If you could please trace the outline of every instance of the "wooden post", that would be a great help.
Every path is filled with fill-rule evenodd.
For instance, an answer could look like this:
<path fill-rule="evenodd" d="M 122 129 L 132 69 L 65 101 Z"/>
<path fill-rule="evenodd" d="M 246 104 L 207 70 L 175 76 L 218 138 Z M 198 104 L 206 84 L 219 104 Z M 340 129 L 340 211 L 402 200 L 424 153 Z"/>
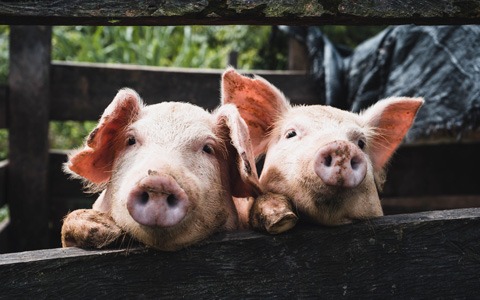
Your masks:
<path fill-rule="evenodd" d="M 289 40 L 288 59 L 288 66 L 289 70 L 293 70 L 310 71 L 310 61 L 307 48 L 304 44 L 299 42 L 296 38 L 290 36 Z"/>
<path fill-rule="evenodd" d="M 50 80 L 51 42 L 51 26 L 12 26 L 10 32 L 10 62 L 9 85 L 9 122 L 10 132 L 9 137 L 8 200 L 10 211 L 10 245 L 13 251 L 21 251 L 48 247 L 48 215 L 47 198 L 48 158 L 48 140 Z"/>
<path fill-rule="evenodd" d="M 238 51 L 233 50 L 229 52 L 228 57 L 228 66 L 233 66 L 236 70 L 238 66 L 238 58 L 239 54 Z"/>

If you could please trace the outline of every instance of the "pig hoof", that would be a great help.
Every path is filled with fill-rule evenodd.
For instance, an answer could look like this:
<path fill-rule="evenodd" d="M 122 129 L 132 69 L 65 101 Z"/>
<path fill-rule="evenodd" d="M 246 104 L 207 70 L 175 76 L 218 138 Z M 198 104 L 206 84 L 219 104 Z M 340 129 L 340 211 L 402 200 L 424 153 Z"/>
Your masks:
<path fill-rule="evenodd" d="M 298 221 L 298 217 L 292 212 L 287 212 L 281 216 L 277 216 L 278 218 L 268 224 L 265 224 L 265 228 L 268 233 L 273 234 L 278 234 L 286 231 L 294 227 Z"/>
<path fill-rule="evenodd" d="M 72 212 L 64 219 L 64 223 L 62 227 L 62 247 L 102 248 L 113 243 L 122 236 L 122 230 L 118 227 L 110 216 L 91 209 L 80 209 Z"/>
<path fill-rule="evenodd" d="M 256 229 L 265 230 L 271 234 L 277 234 L 288 230 L 295 226 L 298 218 L 292 210 L 292 206 L 289 200 L 286 196 L 274 193 L 267 193 L 256 198 L 250 212 L 250 223 L 252 227 Z"/>

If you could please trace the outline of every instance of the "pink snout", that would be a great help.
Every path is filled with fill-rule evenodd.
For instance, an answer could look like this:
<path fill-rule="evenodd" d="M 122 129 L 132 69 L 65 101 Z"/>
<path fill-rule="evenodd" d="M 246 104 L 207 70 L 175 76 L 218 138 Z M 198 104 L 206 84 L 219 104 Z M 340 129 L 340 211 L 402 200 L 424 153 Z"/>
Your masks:
<path fill-rule="evenodd" d="M 315 172 L 321 179 L 324 183 L 331 186 L 346 187 L 352 188 L 357 186 L 362 182 L 366 175 L 367 167 L 367 162 L 364 153 L 355 145 L 347 141 L 334 141 L 322 147 L 317 153 L 314 162 L 314 168 Z"/>
<path fill-rule="evenodd" d="M 135 188 L 131 191 L 127 201 L 127 208 L 132 218 L 141 225 L 150 226 L 168 227 L 176 225 L 186 216 L 188 209 L 188 197 L 185 192 L 171 176 L 165 175 L 158 175 L 155 171 L 154 174 L 141 179 Z"/>

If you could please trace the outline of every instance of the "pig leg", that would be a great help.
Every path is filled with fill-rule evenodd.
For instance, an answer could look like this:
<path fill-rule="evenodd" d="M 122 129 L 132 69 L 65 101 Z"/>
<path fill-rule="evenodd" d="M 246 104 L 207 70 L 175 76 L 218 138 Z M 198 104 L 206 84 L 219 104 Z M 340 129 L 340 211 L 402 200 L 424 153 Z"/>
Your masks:
<path fill-rule="evenodd" d="M 250 224 L 254 229 L 265 230 L 271 234 L 277 234 L 288 230 L 295 226 L 298 218 L 292 210 L 292 205 L 288 198 L 283 195 L 272 193 L 267 193 L 257 197 L 254 202 L 250 211 Z"/>
<path fill-rule="evenodd" d="M 62 247 L 71 247 L 75 246 L 85 248 L 101 248 L 110 245 L 119 239 L 123 234 L 122 230 L 118 227 L 110 216 L 92 209 L 80 209 L 72 212 L 65 217 L 62 228 L 61 233 Z"/>

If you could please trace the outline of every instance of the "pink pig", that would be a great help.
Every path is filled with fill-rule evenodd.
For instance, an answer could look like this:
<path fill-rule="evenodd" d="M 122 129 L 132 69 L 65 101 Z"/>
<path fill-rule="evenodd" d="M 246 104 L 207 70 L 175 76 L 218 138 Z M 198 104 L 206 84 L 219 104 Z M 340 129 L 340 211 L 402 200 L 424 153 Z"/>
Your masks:
<path fill-rule="evenodd" d="M 88 137 L 85 147 L 73 153 L 65 167 L 66 171 L 86 180 L 91 191 L 102 191 L 91 209 L 73 211 L 67 216 L 62 227 L 62 246 L 102 247 L 114 242 L 126 233 L 144 244 L 163 250 L 175 250 L 199 241 L 218 231 L 237 229 L 241 225 L 232 196 L 241 197 L 256 195 L 259 191 L 258 181 L 247 127 L 233 105 L 224 105 L 212 114 L 191 104 L 167 102 L 146 107 L 135 91 L 123 88 L 106 109 L 97 126 Z"/>
<path fill-rule="evenodd" d="M 424 100 L 420 98 L 391 98 L 380 101 L 362 113 L 357 114 L 322 105 L 302 106 L 292 106 L 279 90 L 262 78 L 247 78 L 230 69 L 223 74 L 223 104 L 235 104 L 248 126 L 255 156 L 265 153 L 265 160 L 259 183 L 266 194 L 257 198 L 250 212 L 250 223 L 254 227 L 266 230 L 272 234 L 287 230 L 295 225 L 297 218 L 293 211 L 301 218 L 324 225 L 337 225 L 349 223 L 356 219 L 367 219 L 383 215 L 378 193 L 381 189 L 385 180 L 385 166 L 413 122 L 416 114 Z"/>

